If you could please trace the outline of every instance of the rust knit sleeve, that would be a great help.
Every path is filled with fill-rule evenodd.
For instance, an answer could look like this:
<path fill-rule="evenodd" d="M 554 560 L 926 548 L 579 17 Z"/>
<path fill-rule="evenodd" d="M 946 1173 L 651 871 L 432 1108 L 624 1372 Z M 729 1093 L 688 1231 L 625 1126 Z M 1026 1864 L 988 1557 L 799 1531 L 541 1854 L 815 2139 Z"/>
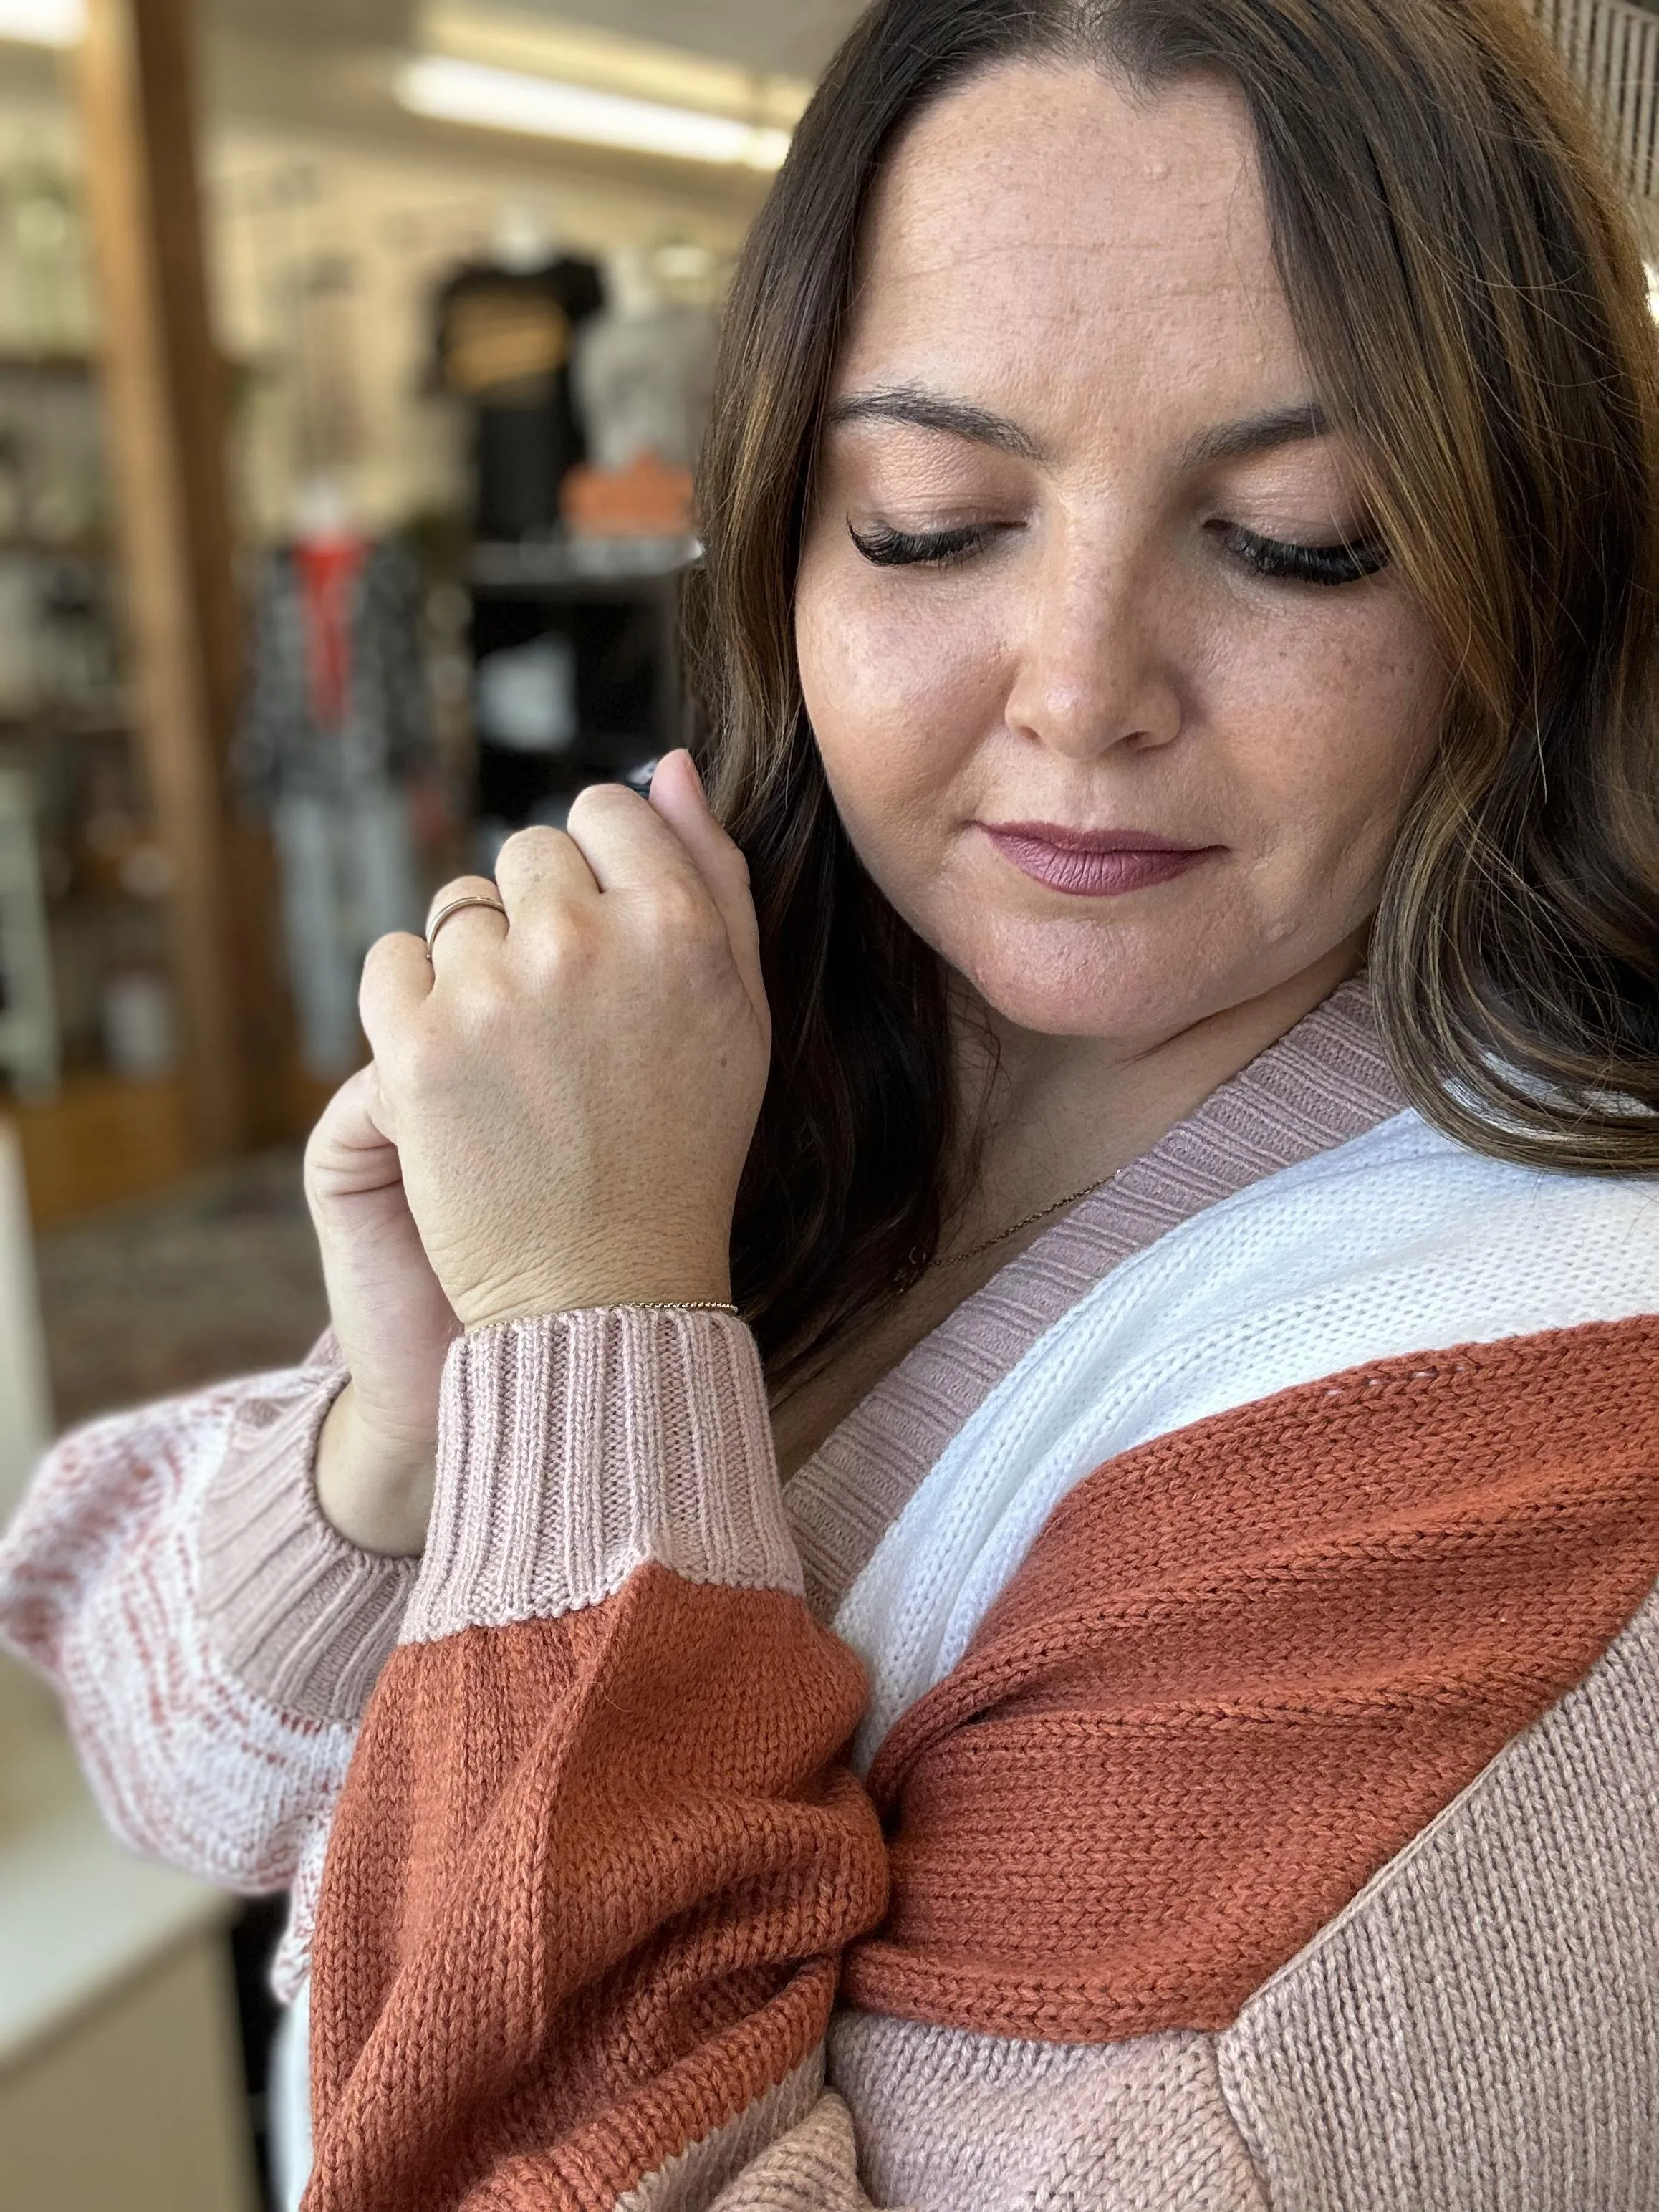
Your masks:
<path fill-rule="evenodd" d="M 433 1529 L 399 1644 L 375 1692 L 334 1824 L 313 1960 L 313 2073 L 316 2160 L 306 2212 L 439 2212 L 439 2207 L 608 2208 L 647 2185 L 638 2202 L 709 2205 L 743 2166 L 808 2121 L 822 2091 L 822 2046 L 842 1947 L 879 1919 L 885 1899 L 885 1848 L 866 1794 L 836 1760 L 860 1714 L 866 1689 L 857 1661 L 809 1615 L 781 1509 L 757 1359 L 748 1333 L 724 1317 L 616 1310 L 557 1316 L 477 1333 L 451 1354 Z"/>

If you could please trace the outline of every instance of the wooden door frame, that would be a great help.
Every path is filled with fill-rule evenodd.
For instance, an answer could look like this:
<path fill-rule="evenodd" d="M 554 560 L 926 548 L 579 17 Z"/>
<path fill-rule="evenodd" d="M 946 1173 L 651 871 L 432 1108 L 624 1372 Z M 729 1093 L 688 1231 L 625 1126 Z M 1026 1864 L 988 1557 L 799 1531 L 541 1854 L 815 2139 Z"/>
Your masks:
<path fill-rule="evenodd" d="M 194 93 L 193 0 L 89 0 L 75 70 L 84 149 L 87 204 L 98 292 L 106 428 L 114 494 L 132 699 L 158 835 L 171 863 L 170 931 L 193 1137 L 200 1158 L 218 1159 L 281 1131 L 281 1002 L 272 961 L 271 871 L 264 839 L 236 817 L 228 762 L 239 691 L 241 623 L 226 471 L 228 373 L 210 324 L 203 244 Z"/>

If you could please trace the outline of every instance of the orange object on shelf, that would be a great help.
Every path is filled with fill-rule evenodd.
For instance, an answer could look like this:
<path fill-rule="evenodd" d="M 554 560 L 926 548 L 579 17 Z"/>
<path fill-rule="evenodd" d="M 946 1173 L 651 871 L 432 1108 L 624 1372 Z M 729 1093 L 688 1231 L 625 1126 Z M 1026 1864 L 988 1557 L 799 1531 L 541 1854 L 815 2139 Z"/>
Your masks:
<path fill-rule="evenodd" d="M 567 473 L 561 492 L 561 509 L 568 528 L 581 535 L 611 537 L 672 537 L 686 535 L 691 528 L 692 477 L 689 470 L 670 465 L 654 452 L 641 453 L 623 470 L 608 471 L 581 465 Z"/>

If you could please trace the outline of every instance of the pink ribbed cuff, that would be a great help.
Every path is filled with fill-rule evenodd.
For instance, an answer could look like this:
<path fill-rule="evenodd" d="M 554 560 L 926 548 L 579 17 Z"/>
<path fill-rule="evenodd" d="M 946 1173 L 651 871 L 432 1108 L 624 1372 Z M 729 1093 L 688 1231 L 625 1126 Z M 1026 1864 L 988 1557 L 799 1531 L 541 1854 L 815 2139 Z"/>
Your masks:
<path fill-rule="evenodd" d="M 610 1596 L 647 1559 L 692 1581 L 800 1592 L 800 1564 L 783 1514 L 764 1383 L 752 1335 L 732 1316 L 618 1307 L 556 1314 L 483 1329 L 460 1340 L 449 1352 L 441 1413 L 437 1492 L 426 1552 L 401 1633 L 404 1642 L 436 1640 L 466 1627 L 556 1617 Z"/>
<path fill-rule="evenodd" d="M 350 1724 L 359 1719 L 392 1648 L 416 1573 L 416 1561 L 373 1555 L 350 1544 L 322 1516 L 313 1485 L 318 1439 L 326 1413 L 348 1377 L 331 1340 L 326 1338 L 309 1364 L 251 1392 L 237 1407 L 223 1460 L 204 1498 L 198 1535 L 199 1596 L 205 1632 L 216 1654 L 249 1690 L 270 1703 L 309 1719 Z"/>

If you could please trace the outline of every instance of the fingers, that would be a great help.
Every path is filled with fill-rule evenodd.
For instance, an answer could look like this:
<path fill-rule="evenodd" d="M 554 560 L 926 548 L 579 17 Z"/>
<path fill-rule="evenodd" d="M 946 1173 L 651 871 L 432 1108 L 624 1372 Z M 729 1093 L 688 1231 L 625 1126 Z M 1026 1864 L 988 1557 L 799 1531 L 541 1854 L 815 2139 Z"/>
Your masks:
<path fill-rule="evenodd" d="M 373 1054 L 383 1059 L 424 1005 L 434 986 L 434 969 L 428 961 L 423 939 L 402 932 L 381 938 L 372 947 L 365 961 L 359 995 L 360 1017 Z"/>
<path fill-rule="evenodd" d="M 574 920 L 570 911 L 601 895 L 641 896 L 663 904 L 663 894 L 677 885 L 684 930 L 719 927 L 758 1016 L 767 1018 L 757 931 L 745 859 L 711 812 L 690 754 L 680 750 L 664 757 L 654 775 L 648 804 L 621 785 L 594 785 L 580 793 L 572 808 L 568 832 L 538 827 L 520 831 L 507 840 L 497 859 L 495 884 L 479 878 L 459 878 L 434 901 L 434 915 L 456 897 L 498 894 L 528 953 L 540 930 Z M 511 933 L 501 916 L 482 908 L 461 910 L 444 924 L 432 954 L 437 973 L 464 974 L 471 958 L 500 946 Z"/>
<path fill-rule="evenodd" d="M 535 826 L 517 831 L 505 842 L 497 857 L 495 887 L 512 919 L 527 918 L 533 907 L 564 898 L 592 899 L 599 885 L 580 846 L 566 832 L 548 827 Z"/>
<path fill-rule="evenodd" d="M 377 1091 L 374 1066 L 373 1061 L 356 1071 L 339 1085 L 328 1102 L 313 1128 L 308 1144 L 314 1149 L 321 1144 L 338 1152 L 355 1152 L 382 1144 L 386 1139 L 373 1115 Z"/>
<path fill-rule="evenodd" d="M 649 804 L 619 785 L 590 786 L 573 805 L 566 845 L 577 847 L 592 880 L 605 894 L 657 893 L 673 882 L 698 905 L 710 903 L 757 1012 L 764 1017 L 765 1005 L 756 921 L 744 857 L 714 817 L 690 754 L 682 750 L 665 757 L 653 777 Z M 520 843 L 516 838 L 503 851 L 504 860 Z M 558 833 L 529 833 L 538 842 Z M 550 853 L 545 865 L 551 873 L 555 858 Z"/>
<path fill-rule="evenodd" d="M 331 1097 L 309 1136 L 305 1158 L 307 1194 L 312 1204 L 386 1188 L 400 1179 L 397 1152 L 382 1126 L 377 1066 L 372 1062 L 348 1079 Z"/>
<path fill-rule="evenodd" d="M 757 921 L 750 886 L 750 872 L 745 857 L 710 811 L 699 774 L 689 751 L 682 749 L 666 755 L 659 764 L 651 785 L 650 805 L 670 824 L 690 855 L 720 913 L 736 960 L 759 1012 L 765 1009 Z"/>
<path fill-rule="evenodd" d="M 447 884 L 432 900 L 427 918 L 426 941 L 434 969 L 462 957 L 467 950 L 489 949 L 499 945 L 507 934 L 509 921 L 496 908 L 506 903 L 495 882 L 479 876 L 463 876 Z M 488 901 L 487 904 L 460 904 L 466 900 Z M 432 935 L 434 923 L 439 925 L 436 938 Z"/>
<path fill-rule="evenodd" d="M 669 875 L 691 878 L 696 872 L 682 843 L 640 796 L 619 783 L 601 783 L 586 787 L 571 804 L 568 833 L 532 830 L 509 841 L 502 857 L 523 844 L 525 860 L 532 860 L 550 877 L 557 873 L 565 854 L 580 860 L 589 876 L 589 887 L 608 893 L 648 888 Z M 556 841 L 564 854 L 550 849 Z"/>

